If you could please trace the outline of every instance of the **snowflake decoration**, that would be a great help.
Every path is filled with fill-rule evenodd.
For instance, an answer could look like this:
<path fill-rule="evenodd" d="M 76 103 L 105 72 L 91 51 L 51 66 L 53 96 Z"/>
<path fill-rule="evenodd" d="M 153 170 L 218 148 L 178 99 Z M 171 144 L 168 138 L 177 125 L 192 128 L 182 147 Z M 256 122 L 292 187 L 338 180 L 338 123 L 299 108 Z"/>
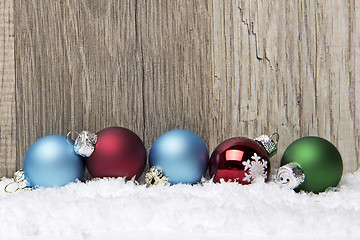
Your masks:
<path fill-rule="evenodd" d="M 251 182 L 252 180 L 252 175 L 247 173 L 245 173 L 245 178 L 244 176 L 243 181 Z"/>
<path fill-rule="evenodd" d="M 243 181 L 251 182 L 251 181 L 260 177 L 263 179 L 265 179 L 267 175 L 267 168 L 268 162 L 256 154 L 258 153 L 254 153 L 254 154 L 251 158 L 246 161 L 243 161 L 242 164 L 244 165 L 244 169 L 245 171 L 249 170 L 249 173 L 245 173 L 245 178 L 244 176 Z"/>

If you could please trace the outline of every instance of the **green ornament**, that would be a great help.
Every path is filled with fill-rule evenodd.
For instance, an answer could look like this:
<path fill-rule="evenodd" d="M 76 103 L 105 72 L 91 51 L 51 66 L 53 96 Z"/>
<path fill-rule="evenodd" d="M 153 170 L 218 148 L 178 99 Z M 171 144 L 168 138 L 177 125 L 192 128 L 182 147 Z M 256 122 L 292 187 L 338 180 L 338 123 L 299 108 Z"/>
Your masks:
<path fill-rule="evenodd" d="M 328 187 L 336 187 L 341 178 L 343 170 L 343 164 L 341 156 L 339 152 L 333 144 L 323 138 L 315 137 L 303 137 L 291 143 L 285 151 L 281 160 L 281 166 L 278 171 L 275 181 L 277 183 L 299 191 L 304 190 L 304 191 L 317 193 L 325 191 Z"/>

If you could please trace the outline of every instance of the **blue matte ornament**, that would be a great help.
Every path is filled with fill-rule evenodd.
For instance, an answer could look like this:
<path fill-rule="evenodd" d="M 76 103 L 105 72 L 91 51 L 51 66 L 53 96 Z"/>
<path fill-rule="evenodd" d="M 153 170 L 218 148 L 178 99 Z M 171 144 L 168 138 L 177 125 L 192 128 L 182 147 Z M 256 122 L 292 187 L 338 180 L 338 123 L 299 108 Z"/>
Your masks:
<path fill-rule="evenodd" d="M 25 175 L 29 180 L 32 186 L 46 187 L 63 186 L 78 179 L 82 179 L 85 170 L 85 166 L 83 158 L 75 153 L 72 146 L 68 143 L 66 136 L 56 135 L 49 135 L 38 140 L 33 144 L 31 145 L 26 154 L 24 160 L 24 171 Z M 70 143 L 73 144 L 75 143 L 69 139 Z"/>
<path fill-rule="evenodd" d="M 150 150 L 149 159 L 149 164 L 150 168 L 145 177 L 148 186 L 150 185 L 165 184 L 168 182 L 171 184 L 183 183 L 184 184 L 193 184 L 198 183 L 205 174 L 208 167 L 209 157 L 208 149 L 202 139 L 194 133 L 190 131 L 182 129 L 175 129 L 167 132 L 163 134 L 155 141 Z"/>
<path fill-rule="evenodd" d="M 82 179 L 84 173 L 85 167 L 84 161 L 82 157 L 76 154 L 73 148 L 70 144 L 75 144 L 72 140 L 68 139 L 64 136 L 58 135 L 50 135 L 41 138 L 31 145 L 26 154 L 24 160 L 24 166 L 23 170 L 20 170 L 15 173 L 14 182 L 18 184 L 18 188 L 15 191 L 26 188 L 49 187 L 63 186 L 78 179 Z"/>

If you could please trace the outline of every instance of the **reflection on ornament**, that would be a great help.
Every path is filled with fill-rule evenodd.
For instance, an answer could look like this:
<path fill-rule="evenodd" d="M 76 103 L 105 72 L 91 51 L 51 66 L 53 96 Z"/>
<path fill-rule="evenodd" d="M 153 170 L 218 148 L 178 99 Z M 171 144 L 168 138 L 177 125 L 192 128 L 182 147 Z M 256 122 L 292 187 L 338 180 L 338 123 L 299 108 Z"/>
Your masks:
<path fill-rule="evenodd" d="M 296 163 L 288 163 L 279 168 L 278 172 L 277 173 L 276 178 L 274 181 L 282 186 L 285 186 L 289 188 L 294 189 L 304 182 L 305 178 L 305 176 L 303 172 Z"/>
<path fill-rule="evenodd" d="M 260 179 L 266 181 L 269 175 L 270 167 L 269 157 L 274 155 L 277 150 L 276 144 L 277 140 L 265 135 L 262 135 L 254 140 L 242 137 L 238 137 L 227 139 L 218 146 L 211 155 L 209 172 L 212 177 L 214 182 L 220 182 L 222 178 L 225 181 L 235 181 L 244 184 L 249 184 L 254 181 Z M 271 137 L 279 137 L 276 134 Z"/>
<path fill-rule="evenodd" d="M 290 144 L 285 151 L 281 160 L 281 167 L 279 168 L 275 182 L 283 186 L 299 191 L 303 190 L 305 191 L 317 193 L 325 191 L 330 187 L 336 187 L 342 177 L 343 165 L 341 155 L 334 145 L 325 139 L 318 137 L 303 137 Z"/>

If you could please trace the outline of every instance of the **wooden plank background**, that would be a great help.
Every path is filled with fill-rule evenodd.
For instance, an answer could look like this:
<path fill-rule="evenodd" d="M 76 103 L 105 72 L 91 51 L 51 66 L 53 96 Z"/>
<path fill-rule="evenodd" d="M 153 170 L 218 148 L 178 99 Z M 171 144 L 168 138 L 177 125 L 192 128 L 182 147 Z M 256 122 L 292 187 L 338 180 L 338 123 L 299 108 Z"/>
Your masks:
<path fill-rule="evenodd" d="M 210 152 L 224 139 L 234 136 L 245 136 L 253 138 L 263 133 L 270 134 L 277 131 L 280 135 L 279 150 L 271 165 L 276 168 L 286 146 L 299 137 L 310 135 L 321 136 L 333 142 L 339 149 L 343 157 L 346 172 L 356 171 L 359 167 L 360 141 L 360 74 L 359 70 L 360 44 L 360 5 L 358 1 L 315 1 L 281 0 L 277 1 L 203 0 L 175 0 L 124 1 L 46 0 L 0 0 L 0 69 L 1 87 L 0 176 L 11 176 L 15 169 L 20 168 L 26 150 L 36 139 L 49 134 L 65 134 L 70 130 L 86 130 L 97 131 L 108 126 L 119 125 L 131 129 L 144 139 L 147 149 L 161 133 L 174 128 L 186 128 L 200 135 L 208 145 Z"/>
<path fill-rule="evenodd" d="M 0 0 L 0 85 L 0 132 L 0 178 L 4 176 L 12 176 L 17 166 L 20 161 L 17 157 L 16 144 L 17 144 L 16 127 L 15 88 L 15 73 L 14 50 L 14 8 L 12 0 Z"/>

